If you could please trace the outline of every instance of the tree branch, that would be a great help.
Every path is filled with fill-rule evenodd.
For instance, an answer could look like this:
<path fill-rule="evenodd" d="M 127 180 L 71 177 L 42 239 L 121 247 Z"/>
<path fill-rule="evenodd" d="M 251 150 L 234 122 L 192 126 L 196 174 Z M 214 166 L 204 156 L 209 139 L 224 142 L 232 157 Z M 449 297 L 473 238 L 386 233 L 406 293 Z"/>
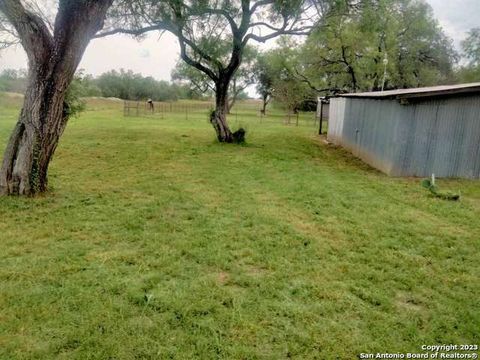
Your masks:
<path fill-rule="evenodd" d="M 103 32 L 97 34 L 93 37 L 94 39 L 99 38 L 101 38 L 117 34 L 125 34 L 130 35 L 139 36 L 151 31 L 158 30 L 168 30 L 167 25 L 164 23 L 157 23 L 157 24 L 137 29 L 118 28 Z"/>
<path fill-rule="evenodd" d="M 30 61 L 34 63 L 40 58 L 49 54 L 53 47 L 53 38 L 46 25 L 42 19 L 25 8 L 19 0 L 0 0 L 0 12 L 2 12 L 15 29 L 25 50 Z"/>
<path fill-rule="evenodd" d="M 288 23 L 288 19 L 285 17 L 282 26 L 278 28 L 263 22 L 256 22 L 257 26 L 265 26 L 274 31 L 267 35 L 262 36 L 250 33 L 244 38 L 244 43 L 248 42 L 250 39 L 259 42 L 266 42 L 266 41 L 281 35 L 310 35 L 310 34 L 314 27 L 313 25 L 309 26 L 305 26 L 297 27 L 294 26 L 296 22 L 295 20 L 289 28 Z"/>
<path fill-rule="evenodd" d="M 275 4 L 273 3 L 276 1 L 272 0 L 262 0 L 254 3 L 250 10 L 250 13 L 253 14 L 257 9 L 257 8 L 267 5 Z"/>
<path fill-rule="evenodd" d="M 238 31 L 238 27 L 235 21 L 226 10 L 221 9 L 203 8 L 205 9 L 197 10 L 190 10 L 193 11 L 189 14 L 195 16 L 201 16 L 207 14 L 221 15 L 222 16 L 227 20 L 230 25 L 232 32 L 236 32 Z"/>
<path fill-rule="evenodd" d="M 202 64 L 200 62 L 196 61 L 190 57 L 188 55 L 186 51 L 186 45 L 184 41 L 183 35 L 181 33 L 177 36 L 179 36 L 180 52 L 181 58 L 188 64 L 194 67 L 203 72 L 211 78 L 214 82 L 218 82 L 218 77 L 213 71 Z"/>

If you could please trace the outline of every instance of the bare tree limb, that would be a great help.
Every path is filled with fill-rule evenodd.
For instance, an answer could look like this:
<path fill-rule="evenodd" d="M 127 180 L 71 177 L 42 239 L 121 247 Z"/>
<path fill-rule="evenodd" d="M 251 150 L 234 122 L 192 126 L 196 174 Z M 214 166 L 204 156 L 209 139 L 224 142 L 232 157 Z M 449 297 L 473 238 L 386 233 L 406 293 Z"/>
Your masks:
<path fill-rule="evenodd" d="M 180 54 L 183 60 L 188 64 L 194 67 L 203 72 L 211 78 L 214 82 L 218 81 L 218 76 L 210 69 L 200 63 L 200 62 L 196 61 L 189 56 L 188 55 L 186 49 L 186 45 L 182 37 L 183 36 L 179 36 L 180 52 Z"/>
<path fill-rule="evenodd" d="M 2 0 L 0 3 L 0 10 L 12 25 L 18 35 L 30 61 L 35 64 L 40 54 L 45 54 L 50 52 L 53 47 L 53 38 L 48 28 L 40 17 L 26 9 L 19 0 Z"/>
<path fill-rule="evenodd" d="M 99 38 L 101 38 L 113 35 L 120 34 L 125 34 L 129 35 L 140 36 L 146 33 L 156 30 L 168 30 L 166 24 L 162 23 L 163 24 L 157 24 L 138 29 L 117 28 L 107 31 L 101 32 L 97 34 L 93 37 L 94 39 Z"/>

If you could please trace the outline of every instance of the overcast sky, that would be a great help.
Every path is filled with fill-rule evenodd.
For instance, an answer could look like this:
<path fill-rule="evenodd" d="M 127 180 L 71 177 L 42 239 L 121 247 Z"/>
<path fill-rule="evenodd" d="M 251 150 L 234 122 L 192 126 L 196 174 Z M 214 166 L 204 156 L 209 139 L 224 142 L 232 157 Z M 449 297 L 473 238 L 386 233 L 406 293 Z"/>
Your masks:
<path fill-rule="evenodd" d="M 165 34 L 159 39 L 156 35 L 151 35 L 144 41 L 138 42 L 126 36 L 119 35 L 93 41 L 88 48 L 80 65 L 88 73 L 97 75 L 112 69 L 129 69 L 147 76 L 152 76 L 158 79 L 170 80 L 170 74 L 179 56 L 179 50 L 175 38 L 169 34 Z M 454 41 L 455 45 L 458 49 L 468 30 L 479 25 L 480 9 L 480 0 L 426 0 L 433 8 L 436 17 L 445 31 Z M 0 71 L 6 68 L 26 68 L 26 61 L 23 49 L 19 46 L 3 52 L 0 56 Z"/>

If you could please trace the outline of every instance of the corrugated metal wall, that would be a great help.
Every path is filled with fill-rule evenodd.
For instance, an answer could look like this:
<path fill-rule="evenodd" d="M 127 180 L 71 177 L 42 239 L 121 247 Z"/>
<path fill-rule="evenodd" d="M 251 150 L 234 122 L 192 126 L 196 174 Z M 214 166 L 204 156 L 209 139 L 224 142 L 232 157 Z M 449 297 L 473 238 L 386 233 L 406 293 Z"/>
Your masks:
<path fill-rule="evenodd" d="M 334 98 L 330 100 L 329 111 L 329 118 L 333 119 L 333 121 L 329 121 L 328 126 L 328 137 L 332 142 L 337 143 L 341 143 L 341 135 L 343 130 L 343 126 L 345 115 L 345 110 L 346 98 Z"/>
<path fill-rule="evenodd" d="M 413 176 L 426 177 L 434 173 L 439 177 L 455 177 L 480 178 L 480 96 L 466 96 L 446 99 L 438 99 L 405 105 L 401 105 L 397 100 L 380 100 L 364 98 L 335 98 L 331 100 L 328 136 L 329 140 L 345 147 L 361 159 L 388 174 L 396 176 Z"/>

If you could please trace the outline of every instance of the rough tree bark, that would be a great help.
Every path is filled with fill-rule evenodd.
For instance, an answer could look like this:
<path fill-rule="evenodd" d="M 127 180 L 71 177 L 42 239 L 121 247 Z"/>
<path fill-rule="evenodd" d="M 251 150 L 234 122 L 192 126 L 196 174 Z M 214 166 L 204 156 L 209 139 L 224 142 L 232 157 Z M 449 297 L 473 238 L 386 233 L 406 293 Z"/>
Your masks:
<path fill-rule="evenodd" d="M 0 0 L 0 10 L 13 25 L 27 54 L 29 67 L 28 83 L 23 106 L 17 123 L 11 135 L 5 151 L 0 172 L 0 195 L 33 195 L 46 191 L 48 183 L 48 167 L 68 120 L 69 109 L 65 101 L 66 91 L 72 80 L 78 65 L 91 38 L 102 28 L 107 11 L 114 0 L 80 0 L 76 1 L 60 0 L 52 34 L 42 19 L 25 8 L 19 0 Z"/>
<path fill-rule="evenodd" d="M 227 123 L 228 103 L 228 85 L 229 81 L 224 81 L 218 80 L 215 85 L 216 90 L 215 95 L 216 100 L 215 103 L 215 109 L 211 115 L 210 121 L 216 132 L 217 138 L 219 142 L 225 142 L 230 143 L 234 141 L 233 135 Z"/>

